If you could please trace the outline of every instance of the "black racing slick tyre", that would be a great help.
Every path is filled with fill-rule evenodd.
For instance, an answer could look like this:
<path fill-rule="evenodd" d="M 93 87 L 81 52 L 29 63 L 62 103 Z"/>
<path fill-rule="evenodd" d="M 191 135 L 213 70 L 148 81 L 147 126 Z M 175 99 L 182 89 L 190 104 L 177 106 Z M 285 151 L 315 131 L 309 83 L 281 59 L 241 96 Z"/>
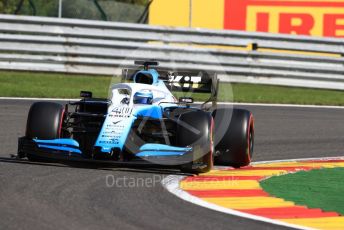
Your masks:
<path fill-rule="evenodd" d="M 213 112 L 215 123 L 215 153 L 215 163 L 221 165 L 230 166 L 237 167 L 235 168 L 246 166 L 250 164 L 252 158 L 254 147 L 254 120 L 253 116 L 251 112 L 243 109 L 218 109 Z M 224 119 L 230 119 L 228 127 L 224 127 L 220 122 L 216 122 Z M 227 117 L 230 113 L 232 114 L 231 119 Z M 228 128 L 223 131 L 224 128 Z"/>
<path fill-rule="evenodd" d="M 192 111 L 181 115 L 178 121 L 177 136 L 177 142 L 179 146 L 189 146 L 193 148 L 192 158 L 189 163 L 187 163 L 181 166 L 181 171 L 183 172 L 196 174 L 201 173 L 205 173 L 211 170 L 213 166 L 213 160 L 214 142 L 213 144 L 214 124 L 213 119 L 210 113 L 205 112 L 201 111 Z"/>
<path fill-rule="evenodd" d="M 61 137 L 62 127 L 64 112 L 64 108 L 61 104 L 50 102 L 35 102 L 31 107 L 29 111 L 27 122 L 26 131 L 26 138 L 31 139 L 35 138 L 44 140 L 60 138 Z M 42 160 L 33 156 L 27 155 L 28 159 L 34 161 Z"/>

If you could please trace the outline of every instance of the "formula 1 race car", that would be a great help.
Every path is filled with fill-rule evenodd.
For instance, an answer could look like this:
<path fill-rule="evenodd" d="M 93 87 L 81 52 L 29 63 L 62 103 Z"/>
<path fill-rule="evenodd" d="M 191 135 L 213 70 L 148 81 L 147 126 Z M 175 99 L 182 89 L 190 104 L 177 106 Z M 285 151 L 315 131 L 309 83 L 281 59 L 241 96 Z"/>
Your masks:
<path fill-rule="evenodd" d="M 217 109 L 217 98 L 219 82 L 216 75 L 200 71 L 179 71 L 175 72 L 153 69 L 149 66 L 157 66 L 158 62 L 148 61 L 136 61 L 136 65 L 143 66 L 143 69 L 123 69 L 122 83 L 111 85 L 109 99 L 93 98 L 91 92 L 81 91 L 81 100 L 63 105 L 52 102 L 37 102 L 32 104 L 28 116 L 25 136 L 18 139 L 18 158 L 27 158 L 31 161 L 64 160 L 108 163 L 133 164 L 149 164 L 181 168 L 182 172 L 199 173 L 209 172 L 214 163 L 228 166 L 239 167 L 249 165 L 252 158 L 254 138 L 254 121 L 251 112 L 246 110 L 226 107 Z M 202 104 L 196 104 L 191 106 L 194 102 L 192 97 L 181 96 L 178 100 L 171 91 L 211 94 L 209 99 Z"/>

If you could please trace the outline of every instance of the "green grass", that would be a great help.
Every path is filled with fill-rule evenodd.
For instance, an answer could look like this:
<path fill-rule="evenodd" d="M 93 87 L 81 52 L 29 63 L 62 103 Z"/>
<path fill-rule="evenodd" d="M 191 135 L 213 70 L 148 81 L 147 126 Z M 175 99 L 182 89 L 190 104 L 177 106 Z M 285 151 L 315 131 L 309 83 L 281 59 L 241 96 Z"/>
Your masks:
<path fill-rule="evenodd" d="M 119 77 L 99 76 L 71 75 L 61 74 L 20 72 L 0 71 L 0 97 L 24 97 L 78 98 L 80 90 L 88 90 L 93 92 L 95 97 L 107 97 L 108 93 L 108 88 L 111 82 L 119 82 Z M 344 105 L 344 91 L 326 90 L 273 86 L 245 84 L 221 84 L 220 89 L 219 100 L 222 101 L 248 102 L 253 103 L 279 103 L 302 104 L 331 105 Z M 207 98 L 202 95 L 196 94 L 192 96 L 197 100 L 204 100 Z"/>
<path fill-rule="evenodd" d="M 267 103 L 297 104 L 329 105 L 344 105 L 344 91 L 329 90 L 325 90 L 305 88 L 288 87 L 276 86 L 256 85 L 244 84 L 232 84 L 234 100 L 236 102 L 244 102 Z"/>
<path fill-rule="evenodd" d="M 260 183 L 264 190 L 274 196 L 290 201 L 292 201 L 299 205 L 304 205 L 313 208 L 320 208 L 326 211 L 334 211 L 343 215 L 344 215 L 344 204 L 343 200 L 344 192 L 344 168 L 334 168 L 330 169 L 323 169 L 306 172 L 299 172 L 292 174 L 288 174 L 280 176 L 275 176 L 263 181 Z"/>
<path fill-rule="evenodd" d="M 109 85 L 111 81 L 111 77 L 103 76 L 93 76 L 71 75 L 60 74 L 42 73 L 11 72 L 10 72 L 0 72 L 0 96 L 17 97 L 27 97 L 58 98 L 78 98 L 81 90 L 89 90 L 93 92 L 95 96 L 103 97 L 107 95 Z"/>

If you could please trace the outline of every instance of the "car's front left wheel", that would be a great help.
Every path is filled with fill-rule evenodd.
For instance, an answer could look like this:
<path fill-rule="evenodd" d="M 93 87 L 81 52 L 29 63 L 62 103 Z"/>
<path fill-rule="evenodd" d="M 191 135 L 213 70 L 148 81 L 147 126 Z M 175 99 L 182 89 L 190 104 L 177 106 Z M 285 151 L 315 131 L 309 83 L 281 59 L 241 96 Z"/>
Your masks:
<path fill-rule="evenodd" d="M 208 113 L 203 111 L 192 111 L 181 115 L 178 121 L 177 137 L 179 146 L 189 146 L 193 148 L 192 158 L 188 163 L 181 165 L 181 171 L 189 173 L 205 173 L 211 170 L 213 165 L 213 157 L 214 145 L 213 141 L 214 129 L 214 124 L 212 116 Z"/>
<path fill-rule="evenodd" d="M 31 107 L 29 111 L 27 122 L 26 131 L 26 138 L 31 139 L 37 138 L 38 139 L 46 140 L 60 138 L 62 133 L 62 127 L 64 112 L 64 108 L 61 104 L 50 102 L 35 102 Z M 27 154 L 27 159 L 34 161 L 41 161 L 42 159 L 36 157 L 29 154 Z"/>

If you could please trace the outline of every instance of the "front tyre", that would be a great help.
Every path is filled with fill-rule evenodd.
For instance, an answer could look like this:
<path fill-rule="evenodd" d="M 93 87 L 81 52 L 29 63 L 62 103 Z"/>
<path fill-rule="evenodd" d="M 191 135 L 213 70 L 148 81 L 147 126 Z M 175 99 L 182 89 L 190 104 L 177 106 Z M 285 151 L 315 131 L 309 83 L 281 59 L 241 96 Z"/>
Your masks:
<path fill-rule="evenodd" d="M 44 140 L 55 139 L 60 138 L 62 134 L 62 128 L 64 112 L 64 108 L 61 104 L 50 102 L 35 102 L 31 107 L 29 111 L 27 122 L 26 131 L 26 138 L 31 139 L 35 138 Z M 31 161 L 42 161 L 43 159 L 27 154 L 27 158 Z"/>
<path fill-rule="evenodd" d="M 215 136 L 216 144 L 215 148 L 216 154 L 215 160 L 216 164 L 224 165 L 226 166 L 241 167 L 249 165 L 251 161 L 253 155 L 254 145 L 254 120 L 253 116 L 251 112 L 243 109 L 233 109 L 231 119 L 229 125 L 225 131 L 226 132 L 221 132 L 224 127 L 221 126 L 221 123 L 216 124 L 216 121 L 226 119 L 229 109 L 218 109 L 213 112 L 213 116 L 215 117 L 215 133 L 222 133 L 222 136 Z"/>
<path fill-rule="evenodd" d="M 181 170 L 184 172 L 197 174 L 200 173 L 205 173 L 211 170 L 213 166 L 213 160 L 214 144 L 213 140 L 214 128 L 214 124 L 213 119 L 210 113 L 205 112 L 201 111 L 192 111 L 181 115 L 178 121 L 177 138 L 177 142 L 179 146 L 189 146 L 193 148 L 192 158 L 189 163 L 187 163 L 181 166 Z"/>

